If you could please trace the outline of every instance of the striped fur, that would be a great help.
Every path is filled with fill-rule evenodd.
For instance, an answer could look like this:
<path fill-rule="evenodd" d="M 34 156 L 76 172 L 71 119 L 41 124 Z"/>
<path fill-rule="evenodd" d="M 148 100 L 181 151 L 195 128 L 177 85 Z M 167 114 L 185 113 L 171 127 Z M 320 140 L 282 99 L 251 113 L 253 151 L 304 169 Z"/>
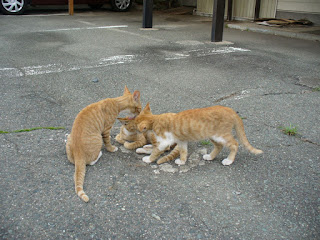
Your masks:
<path fill-rule="evenodd" d="M 151 143 L 151 141 L 148 141 L 147 132 L 145 133 L 141 133 L 137 131 L 136 125 L 133 121 L 128 118 L 118 118 L 122 125 L 120 129 L 120 133 L 115 138 L 117 142 L 124 145 L 124 147 L 131 150 L 134 149 L 141 147 L 148 143 L 148 142 Z"/>
<path fill-rule="evenodd" d="M 133 114 L 137 115 L 141 111 L 140 92 L 136 90 L 132 95 L 126 86 L 125 88 L 123 96 L 115 98 L 108 98 L 92 104 L 84 108 L 77 116 L 73 124 L 72 130 L 70 135 L 68 135 L 66 146 L 67 157 L 71 163 L 75 164 L 75 173 L 74 177 L 75 185 L 75 190 L 77 194 L 83 201 L 87 202 L 90 200 L 83 190 L 83 186 L 86 169 L 86 165 L 91 163 L 91 164 L 98 160 L 101 155 L 100 152 L 103 144 L 105 144 L 107 151 L 114 152 L 118 150 L 115 146 L 111 145 L 110 138 L 110 131 L 118 115 L 122 111 L 128 111 Z"/>
<path fill-rule="evenodd" d="M 138 153 L 151 153 L 153 148 L 157 145 L 157 139 L 152 131 L 148 131 L 141 133 L 137 130 L 137 126 L 134 119 L 126 118 L 117 118 L 122 124 L 120 132 L 116 137 L 116 141 L 124 145 L 125 148 L 130 149 L 136 149 Z M 178 157 L 179 153 L 178 148 L 174 148 L 169 154 L 159 159 L 158 164 L 170 161 Z M 169 151 L 171 148 L 176 146 L 176 143 L 172 146 L 168 146 L 164 151 Z M 143 145 L 149 144 L 147 143 L 152 143 L 152 148 Z M 141 150 L 137 148 L 144 146 Z"/>
<path fill-rule="evenodd" d="M 148 103 L 144 110 L 135 118 L 135 122 L 139 131 L 142 132 L 153 130 L 158 142 L 157 148 L 154 148 L 151 155 L 144 160 L 147 162 L 154 162 L 162 152 L 163 148 L 172 143 L 177 143 L 177 152 L 178 150 L 181 158 L 176 160 L 177 164 L 181 165 L 185 164 L 187 157 L 187 145 L 188 141 L 197 141 L 209 138 L 212 141 L 214 148 L 211 153 L 203 156 L 205 160 L 213 160 L 223 148 L 224 145 L 230 149 L 230 153 L 227 158 L 222 161 L 223 165 L 229 165 L 233 163 L 238 149 L 238 143 L 234 138 L 232 134 L 232 129 L 235 128 L 238 138 L 242 143 L 251 153 L 258 154 L 264 153 L 262 151 L 251 146 L 246 137 L 242 120 L 231 108 L 220 106 L 214 106 L 206 108 L 194 109 L 188 110 L 178 113 L 168 113 L 157 115 L 152 114 Z M 160 159 L 157 163 L 159 164 L 165 162 Z"/>

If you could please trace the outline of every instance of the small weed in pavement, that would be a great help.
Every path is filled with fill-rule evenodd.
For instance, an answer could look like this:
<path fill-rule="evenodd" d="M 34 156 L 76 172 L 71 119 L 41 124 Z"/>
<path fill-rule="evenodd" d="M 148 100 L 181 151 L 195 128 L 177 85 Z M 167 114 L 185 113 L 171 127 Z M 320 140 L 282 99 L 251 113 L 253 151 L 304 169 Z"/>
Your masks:
<path fill-rule="evenodd" d="M 212 145 L 211 141 L 207 140 L 203 140 L 199 142 L 201 145 Z"/>
<path fill-rule="evenodd" d="M 294 136 L 297 135 L 298 131 L 298 128 L 297 127 L 292 125 L 291 123 L 289 126 L 285 127 L 281 126 L 283 127 L 280 127 L 281 131 L 285 134 L 290 136 Z"/>
<path fill-rule="evenodd" d="M 312 89 L 313 92 L 317 92 L 320 91 L 320 87 L 317 87 Z"/>

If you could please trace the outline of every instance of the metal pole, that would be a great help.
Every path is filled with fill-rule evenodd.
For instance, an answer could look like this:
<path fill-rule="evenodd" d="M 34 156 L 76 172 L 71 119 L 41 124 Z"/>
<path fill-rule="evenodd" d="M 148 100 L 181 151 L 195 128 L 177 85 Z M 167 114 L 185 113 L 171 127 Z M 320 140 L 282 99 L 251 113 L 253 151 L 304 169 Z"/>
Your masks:
<path fill-rule="evenodd" d="M 259 18 L 260 14 L 260 10 L 261 0 L 256 0 L 255 11 L 254 20 L 257 20 Z"/>
<path fill-rule="evenodd" d="M 212 28 L 211 41 L 214 42 L 221 42 L 222 40 L 224 24 L 224 20 L 225 4 L 225 0 L 214 0 L 213 13 Z"/>
<path fill-rule="evenodd" d="M 153 0 L 143 0 L 143 28 L 152 28 L 152 21 L 153 15 L 152 17 L 153 11 Z"/>
<path fill-rule="evenodd" d="M 228 6 L 227 15 L 227 19 L 228 21 L 232 21 L 232 14 L 233 4 L 233 0 L 228 0 Z"/>

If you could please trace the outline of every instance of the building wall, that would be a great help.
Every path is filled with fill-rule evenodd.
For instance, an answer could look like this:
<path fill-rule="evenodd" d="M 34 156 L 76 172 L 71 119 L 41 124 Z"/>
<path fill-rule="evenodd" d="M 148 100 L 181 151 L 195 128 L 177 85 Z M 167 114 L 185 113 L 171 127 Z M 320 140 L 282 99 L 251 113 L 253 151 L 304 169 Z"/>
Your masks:
<path fill-rule="evenodd" d="M 278 0 L 277 10 L 276 15 L 277 18 L 286 18 L 299 20 L 300 19 L 307 19 L 311 21 L 316 25 L 320 25 L 320 0 Z"/>
<path fill-rule="evenodd" d="M 260 18 L 278 18 L 301 19 L 305 18 L 317 24 L 320 24 L 320 0 L 261 0 L 260 11 Z M 254 19 L 255 4 L 256 0 L 233 0 L 233 18 L 237 20 Z M 197 0 L 197 14 L 199 15 L 212 16 L 213 8 L 213 4 L 214 0 Z M 225 17 L 227 14 L 227 0 L 226 1 L 226 6 Z"/>
<path fill-rule="evenodd" d="M 277 11 L 297 12 L 317 13 L 320 13 L 320 1 L 318 0 L 278 0 Z"/>
<path fill-rule="evenodd" d="M 260 18 L 275 18 L 276 14 L 276 12 L 277 4 L 278 0 L 261 0 L 260 11 Z"/>
<path fill-rule="evenodd" d="M 254 19 L 255 5 L 256 0 L 233 0 L 233 17 L 236 19 Z M 261 17 L 275 17 L 276 6 L 277 0 L 261 0 L 261 4 L 260 11 Z M 213 10 L 213 6 L 214 0 L 197 0 L 197 14 L 200 15 L 207 15 L 212 16 Z M 227 15 L 228 3 L 228 1 L 226 0 L 225 9 L 225 15 Z"/>

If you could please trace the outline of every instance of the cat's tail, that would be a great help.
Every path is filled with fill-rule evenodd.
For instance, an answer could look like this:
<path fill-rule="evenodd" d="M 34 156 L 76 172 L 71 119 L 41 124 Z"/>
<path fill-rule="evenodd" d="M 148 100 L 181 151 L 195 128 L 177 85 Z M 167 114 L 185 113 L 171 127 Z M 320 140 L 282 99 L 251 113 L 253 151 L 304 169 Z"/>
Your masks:
<path fill-rule="evenodd" d="M 83 186 L 86 170 L 86 166 L 85 161 L 75 161 L 75 173 L 74 177 L 75 185 L 75 190 L 77 194 L 83 201 L 88 202 L 89 200 L 89 198 L 83 190 Z"/>
<path fill-rule="evenodd" d="M 179 156 L 180 152 L 179 151 L 178 145 L 176 145 L 172 151 L 167 155 L 161 158 L 157 161 L 157 164 L 161 164 L 175 159 Z"/>
<path fill-rule="evenodd" d="M 235 128 L 237 135 L 237 136 L 242 144 L 244 145 L 247 150 L 254 154 L 262 154 L 263 152 L 264 151 L 255 148 L 250 144 L 246 136 L 242 119 L 237 115 L 236 117 Z"/>

